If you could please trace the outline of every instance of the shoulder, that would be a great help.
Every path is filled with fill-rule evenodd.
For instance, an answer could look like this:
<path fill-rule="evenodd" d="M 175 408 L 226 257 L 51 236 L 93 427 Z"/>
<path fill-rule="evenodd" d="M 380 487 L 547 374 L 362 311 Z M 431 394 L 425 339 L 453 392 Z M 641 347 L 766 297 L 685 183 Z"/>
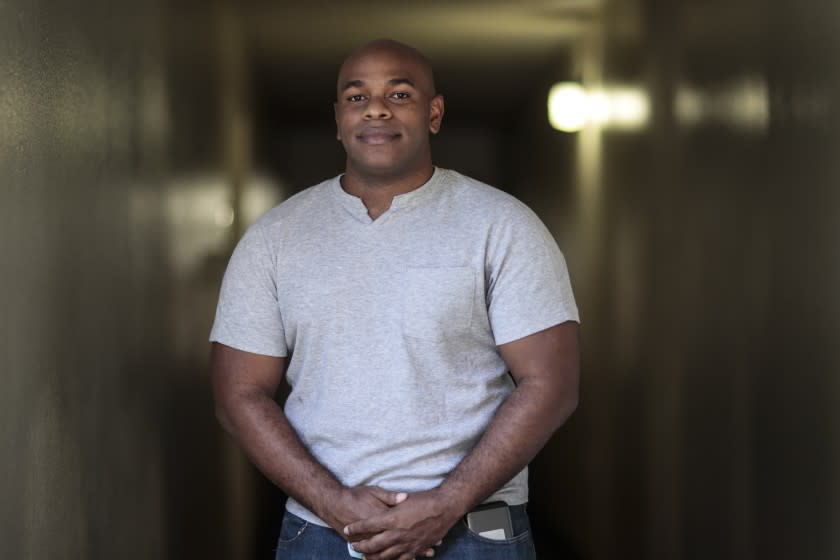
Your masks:
<path fill-rule="evenodd" d="M 500 189 L 452 170 L 444 169 L 447 186 L 447 192 L 458 202 L 460 206 L 469 208 L 475 216 L 493 221 L 503 220 L 507 223 L 510 219 L 516 222 L 522 221 L 542 223 L 532 209 L 512 195 Z"/>
<path fill-rule="evenodd" d="M 330 179 L 296 193 L 263 214 L 247 228 L 237 245 L 238 252 L 249 252 L 273 258 L 282 247 L 295 243 L 299 236 L 312 231 L 314 219 L 325 214 L 322 210 L 331 197 L 330 190 L 332 183 L 335 179 Z"/>
<path fill-rule="evenodd" d="M 318 211 L 322 210 L 330 196 L 330 191 L 337 177 L 327 180 L 298 192 L 266 212 L 255 221 L 251 228 L 270 236 L 290 227 L 295 227 L 300 223 L 319 215 Z"/>

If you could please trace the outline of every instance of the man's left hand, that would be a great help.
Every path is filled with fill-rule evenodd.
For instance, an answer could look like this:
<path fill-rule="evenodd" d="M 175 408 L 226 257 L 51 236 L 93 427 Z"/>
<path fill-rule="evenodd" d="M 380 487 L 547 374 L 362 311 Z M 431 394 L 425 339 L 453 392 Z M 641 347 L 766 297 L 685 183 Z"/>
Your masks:
<path fill-rule="evenodd" d="M 408 495 L 405 501 L 383 513 L 370 518 L 355 522 L 344 528 L 344 534 L 351 542 L 354 549 L 364 554 L 366 560 L 412 560 L 420 556 L 433 557 L 432 546 L 440 544 L 447 531 L 459 520 L 460 514 L 437 489 Z"/>

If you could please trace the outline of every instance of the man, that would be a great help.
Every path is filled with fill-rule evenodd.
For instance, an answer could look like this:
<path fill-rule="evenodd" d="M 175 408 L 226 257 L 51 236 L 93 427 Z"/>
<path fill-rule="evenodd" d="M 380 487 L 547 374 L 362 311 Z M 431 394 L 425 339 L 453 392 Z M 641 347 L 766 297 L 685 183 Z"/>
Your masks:
<path fill-rule="evenodd" d="M 364 44 L 344 61 L 339 72 L 335 108 L 337 135 L 347 153 L 345 174 L 300 192 L 262 217 L 244 235 L 232 257 L 225 276 L 213 331 L 213 382 L 218 417 L 259 469 L 290 496 L 278 546 L 277 559 L 344 558 L 362 552 L 368 560 L 406 560 L 418 557 L 502 559 L 535 558 L 524 505 L 527 500 L 527 464 L 576 407 L 578 387 L 577 313 L 564 261 L 551 235 L 530 210 L 505 193 L 433 164 L 428 135 L 439 131 L 444 111 L 443 97 L 436 94 L 430 63 L 414 49 L 387 39 Z M 504 502 L 492 510 L 510 520 L 483 537 L 464 523 L 464 515 L 487 502 Z M 285 375 L 292 389 L 282 411 L 273 397 Z"/>

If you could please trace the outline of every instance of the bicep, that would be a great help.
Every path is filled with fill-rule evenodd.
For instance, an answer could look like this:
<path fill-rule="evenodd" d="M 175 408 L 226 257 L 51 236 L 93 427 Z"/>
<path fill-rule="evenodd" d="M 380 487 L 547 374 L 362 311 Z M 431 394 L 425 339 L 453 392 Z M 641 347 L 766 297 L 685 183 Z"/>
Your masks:
<path fill-rule="evenodd" d="M 211 360 L 213 390 L 216 400 L 220 401 L 233 396 L 258 392 L 273 396 L 282 381 L 287 365 L 287 358 L 270 356 L 243 351 L 214 341 L 212 345 Z"/>
<path fill-rule="evenodd" d="M 561 385 L 577 392 L 579 372 L 578 322 L 568 321 L 499 346 L 500 353 L 517 384 L 534 381 L 542 382 L 554 386 Z"/>

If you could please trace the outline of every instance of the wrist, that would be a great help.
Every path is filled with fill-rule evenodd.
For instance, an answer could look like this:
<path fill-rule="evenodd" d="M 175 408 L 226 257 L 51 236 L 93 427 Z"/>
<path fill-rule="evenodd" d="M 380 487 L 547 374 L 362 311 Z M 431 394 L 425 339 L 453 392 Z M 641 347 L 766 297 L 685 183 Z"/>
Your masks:
<path fill-rule="evenodd" d="M 435 499 L 439 504 L 443 513 L 454 520 L 460 519 L 471 509 L 472 505 L 464 491 L 453 486 L 444 484 L 431 491 Z"/>
<path fill-rule="evenodd" d="M 315 514 L 331 526 L 338 522 L 338 512 L 341 506 L 345 501 L 348 489 L 336 481 L 335 484 L 331 484 L 323 488 L 318 492 L 317 503 L 313 503 Z"/>

